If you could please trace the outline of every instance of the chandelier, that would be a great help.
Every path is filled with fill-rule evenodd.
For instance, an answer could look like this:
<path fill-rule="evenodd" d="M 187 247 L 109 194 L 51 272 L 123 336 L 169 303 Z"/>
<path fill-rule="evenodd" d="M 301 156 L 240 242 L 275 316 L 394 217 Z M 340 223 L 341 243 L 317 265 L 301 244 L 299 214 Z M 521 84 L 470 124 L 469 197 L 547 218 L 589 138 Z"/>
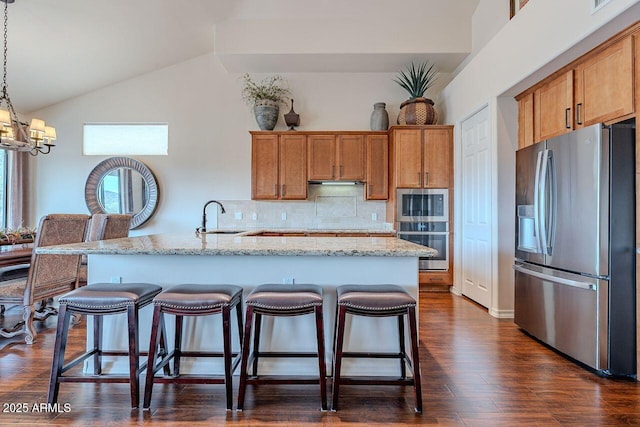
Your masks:
<path fill-rule="evenodd" d="M 2 83 L 0 87 L 0 149 L 25 152 L 35 156 L 39 154 L 48 154 L 53 146 L 55 146 L 56 135 L 55 128 L 45 125 L 44 121 L 36 118 L 32 119 L 29 125 L 19 120 L 9 97 L 7 90 L 7 39 L 8 3 L 14 3 L 15 0 L 0 0 L 5 3 L 4 8 L 4 39 L 3 62 L 3 72 Z"/>

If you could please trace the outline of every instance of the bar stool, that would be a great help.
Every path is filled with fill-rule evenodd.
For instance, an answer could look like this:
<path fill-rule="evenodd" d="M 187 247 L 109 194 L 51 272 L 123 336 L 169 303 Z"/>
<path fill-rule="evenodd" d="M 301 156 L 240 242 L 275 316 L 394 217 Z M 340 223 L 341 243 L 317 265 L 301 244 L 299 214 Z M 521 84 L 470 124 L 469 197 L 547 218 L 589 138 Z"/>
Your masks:
<path fill-rule="evenodd" d="M 61 382 L 120 383 L 130 383 L 131 407 L 136 409 L 139 405 L 139 375 L 146 367 L 146 362 L 139 364 L 139 334 L 138 315 L 139 309 L 149 304 L 162 288 L 154 284 L 136 283 L 115 284 L 111 283 L 98 283 L 75 289 L 59 298 L 58 321 L 48 395 L 48 403 L 53 405 L 57 400 L 59 388 Z M 72 313 L 91 315 L 94 319 L 94 327 L 93 348 L 65 365 L 64 356 L 67 341 L 70 318 Z M 128 351 L 106 351 L 102 349 L 102 316 L 127 312 L 128 324 Z M 107 356 L 129 356 L 129 375 L 101 374 L 102 355 Z M 66 376 L 62 374 L 90 357 L 94 359 L 94 376 Z"/>
<path fill-rule="evenodd" d="M 422 413 L 421 375 L 420 373 L 416 317 L 415 313 L 416 301 L 402 287 L 395 285 L 345 285 L 337 287 L 337 311 L 335 329 L 333 383 L 333 399 L 332 410 L 337 411 L 338 405 L 340 384 L 395 385 L 413 385 L 415 392 L 415 412 Z M 399 353 L 365 352 L 343 352 L 346 314 L 363 316 L 380 317 L 397 316 L 398 320 Z M 382 377 L 341 377 L 341 366 L 343 357 L 360 358 L 400 358 L 400 366 L 401 376 L 398 380 Z M 404 316 L 407 316 L 411 345 L 411 360 L 405 350 L 405 339 Z M 407 378 L 406 371 L 407 366 L 412 370 L 413 378 Z"/>
<path fill-rule="evenodd" d="M 321 402 L 322 411 L 327 409 L 325 353 L 324 344 L 323 313 L 322 307 L 323 301 L 323 292 L 321 286 L 298 284 L 294 285 L 264 284 L 255 288 L 246 298 L 246 316 L 237 410 L 243 410 L 245 394 L 247 384 L 320 384 Z M 317 353 L 301 352 L 264 352 L 259 350 L 260 332 L 262 316 L 295 316 L 315 313 L 316 321 Z M 319 373 L 318 377 L 284 376 L 272 376 L 268 378 L 259 378 L 257 371 L 259 357 L 318 357 Z M 255 327 L 253 345 L 253 351 L 250 353 L 250 342 L 254 321 Z M 248 375 L 247 371 L 250 355 L 252 360 L 252 376 Z"/>
<path fill-rule="evenodd" d="M 240 361 L 239 352 L 232 353 L 231 338 L 231 325 L 230 314 L 232 309 L 236 308 L 240 346 L 242 342 L 242 296 L 243 288 L 239 286 L 227 285 L 181 284 L 164 291 L 153 299 L 154 311 L 148 361 L 148 367 L 143 405 L 143 409 L 149 409 L 154 383 L 209 384 L 226 384 L 226 404 L 227 410 L 232 410 L 232 374 Z M 184 316 L 202 316 L 222 313 L 223 333 L 223 352 L 182 351 L 182 328 Z M 224 376 L 216 375 L 188 375 L 180 374 L 180 362 L 182 357 L 224 357 Z M 158 340 L 164 327 L 164 313 L 175 315 L 175 341 L 174 350 L 164 356 L 156 363 L 156 349 L 158 345 Z M 173 358 L 173 376 L 156 376 L 156 371 L 166 367 Z M 233 357 L 237 358 L 232 362 Z"/>

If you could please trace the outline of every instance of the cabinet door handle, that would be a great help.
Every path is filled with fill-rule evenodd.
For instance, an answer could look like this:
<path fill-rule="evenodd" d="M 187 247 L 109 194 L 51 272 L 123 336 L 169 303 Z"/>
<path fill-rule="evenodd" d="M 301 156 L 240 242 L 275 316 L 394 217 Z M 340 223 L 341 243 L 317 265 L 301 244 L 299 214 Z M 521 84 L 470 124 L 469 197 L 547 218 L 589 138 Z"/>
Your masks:
<path fill-rule="evenodd" d="M 274 184 L 274 196 L 277 197 L 278 195 L 278 188 L 277 184 Z"/>
<path fill-rule="evenodd" d="M 339 167 L 339 178 L 342 178 L 343 172 L 343 167 L 341 164 Z"/>
<path fill-rule="evenodd" d="M 571 127 L 569 124 L 569 117 L 571 108 L 566 108 L 565 113 L 565 125 L 566 129 L 571 129 Z"/>
<path fill-rule="evenodd" d="M 285 184 L 281 184 L 281 196 L 284 196 L 285 194 Z"/>
<path fill-rule="evenodd" d="M 422 176 L 421 172 L 418 172 L 419 183 L 418 181 L 419 186 L 422 186 Z"/>
<path fill-rule="evenodd" d="M 584 123 L 580 120 L 581 112 L 581 108 L 583 104 L 582 103 L 578 103 L 576 106 L 576 122 L 578 125 L 582 125 Z"/>
<path fill-rule="evenodd" d="M 334 179 L 335 177 L 335 165 L 332 165 L 331 172 L 331 178 Z"/>
<path fill-rule="evenodd" d="M 428 186 L 429 184 L 429 172 L 425 172 L 425 184 L 423 185 Z"/>

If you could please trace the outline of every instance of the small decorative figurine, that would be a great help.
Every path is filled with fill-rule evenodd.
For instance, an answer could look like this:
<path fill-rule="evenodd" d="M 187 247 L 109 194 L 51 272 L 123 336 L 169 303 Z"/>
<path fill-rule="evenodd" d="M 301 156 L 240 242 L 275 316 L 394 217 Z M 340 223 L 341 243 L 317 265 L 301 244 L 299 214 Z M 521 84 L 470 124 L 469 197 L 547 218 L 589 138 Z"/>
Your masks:
<path fill-rule="evenodd" d="M 284 116 L 286 125 L 289 126 L 289 130 L 294 130 L 295 127 L 300 125 L 300 118 L 299 114 L 295 113 L 293 106 L 294 101 L 295 100 L 291 99 L 291 107 L 290 111 L 286 114 Z"/>

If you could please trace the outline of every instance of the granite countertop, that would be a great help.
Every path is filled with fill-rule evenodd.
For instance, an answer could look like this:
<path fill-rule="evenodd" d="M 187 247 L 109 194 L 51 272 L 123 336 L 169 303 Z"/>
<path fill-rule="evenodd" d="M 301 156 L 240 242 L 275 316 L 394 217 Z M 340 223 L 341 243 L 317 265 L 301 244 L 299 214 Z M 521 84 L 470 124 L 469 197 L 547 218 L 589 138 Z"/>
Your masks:
<path fill-rule="evenodd" d="M 437 255 L 437 250 L 392 237 L 338 237 L 282 236 L 271 237 L 236 234 L 201 234 L 176 233 L 140 236 L 93 242 L 40 247 L 35 250 L 40 254 L 82 254 L 135 255 L 242 255 L 265 256 L 378 256 L 401 257 L 429 257 Z"/>
<path fill-rule="evenodd" d="M 269 228 L 267 229 L 252 229 L 245 231 L 239 231 L 231 229 L 219 229 L 208 231 L 204 234 L 229 233 L 236 231 L 238 232 L 237 236 L 251 236 L 258 235 L 262 233 L 278 233 L 287 234 L 304 233 L 309 235 L 318 234 L 364 234 L 375 235 L 379 234 L 382 235 L 395 234 L 395 230 L 373 229 L 335 229 L 313 228 L 302 229 L 290 228 Z"/>

